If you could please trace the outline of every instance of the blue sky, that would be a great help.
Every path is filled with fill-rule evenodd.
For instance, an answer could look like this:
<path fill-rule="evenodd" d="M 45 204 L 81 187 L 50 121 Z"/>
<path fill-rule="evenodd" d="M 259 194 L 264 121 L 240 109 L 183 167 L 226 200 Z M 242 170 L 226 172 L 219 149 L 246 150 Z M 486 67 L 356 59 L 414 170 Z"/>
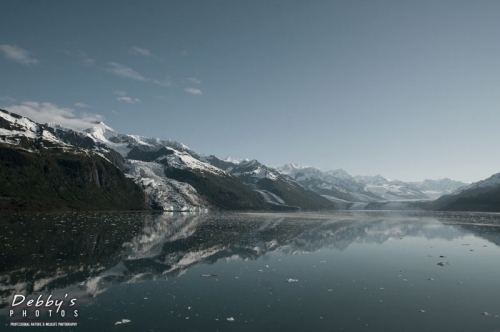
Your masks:
<path fill-rule="evenodd" d="M 238 1 L 1 1 L 0 10 L 4 14 L 0 23 L 0 106 L 43 122 L 57 121 L 79 129 L 96 120 L 102 120 L 119 132 L 174 139 L 184 143 L 196 151 L 221 157 L 254 158 L 274 167 L 293 161 L 325 170 L 343 168 L 353 175 L 383 175 L 391 179 L 412 180 L 447 177 L 465 181 L 477 181 L 500 171 L 500 155 L 497 151 L 500 141 L 500 1 Z"/>

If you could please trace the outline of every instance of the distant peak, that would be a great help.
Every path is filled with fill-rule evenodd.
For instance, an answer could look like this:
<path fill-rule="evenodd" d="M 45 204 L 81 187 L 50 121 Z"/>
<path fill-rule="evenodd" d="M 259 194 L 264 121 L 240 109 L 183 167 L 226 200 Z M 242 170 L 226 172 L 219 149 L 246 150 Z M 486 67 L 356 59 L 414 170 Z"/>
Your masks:
<path fill-rule="evenodd" d="M 93 128 L 101 128 L 109 131 L 113 131 L 114 133 L 114 129 L 104 123 L 105 122 L 99 121 L 95 121 L 91 123 L 95 125 Z M 91 129 L 90 127 L 89 129 Z"/>
<path fill-rule="evenodd" d="M 240 163 L 244 163 L 250 165 L 256 164 L 260 164 L 256 159 L 252 159 L 250 160 L 246 158 L 247 159 L 245 159 Z"/>
<path fill-rule="evenodd" d="M 351 177 L 351 175 L 343 169 L 341 168 L 331 171 L 328 171 L 325 173 L 339 177 Z"/>
<path fill-rule="evenodd" d="M 281 169 L 287 171 L 301 170 L 302 169 L 307 168 L 309 167 L 298 163 L 288 163 L 281 167 L 278 167 Z"/>
<path fill-rule="evenodd" d="M 223 161 L 228 162 L 234 164 L 239 164 L 243 161 L 240 159 L 233 158 L 228 156 L 227 158 L 223 159 Z"/>

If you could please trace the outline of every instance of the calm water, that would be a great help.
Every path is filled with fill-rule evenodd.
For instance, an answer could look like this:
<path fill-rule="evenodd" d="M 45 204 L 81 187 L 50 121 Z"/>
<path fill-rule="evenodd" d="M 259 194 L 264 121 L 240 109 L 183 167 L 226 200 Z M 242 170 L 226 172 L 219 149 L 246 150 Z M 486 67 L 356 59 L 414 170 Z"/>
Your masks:
<path fill-rule="evenodd" d="M 117 213 L 2 216 L 0 224 L 0 330 L 13 331 L 21 328 L 12 327 L 10 322 L 77 322 L 77 327 L 30 327 L 39 331 L 366 331 L 500 331 L 500 214 L 454 213 L 339 212 L 320 214 L 177 214 Z M 37 319 L 32 308 L 25 303 L 11 309 L 14 295 L 25 295 L 27 300 L 41 295 L 45 300 L 49 294 L 61 300 L 65 294 L 77 300 L 74 308 L 64 303 L 65 318 L 59 313 L 50 318 L 45 308 Z M 21 310 L 27 310 L 28 317 L 22 317 Z M 72 315 L 76 307 L 78 318 Z"/>

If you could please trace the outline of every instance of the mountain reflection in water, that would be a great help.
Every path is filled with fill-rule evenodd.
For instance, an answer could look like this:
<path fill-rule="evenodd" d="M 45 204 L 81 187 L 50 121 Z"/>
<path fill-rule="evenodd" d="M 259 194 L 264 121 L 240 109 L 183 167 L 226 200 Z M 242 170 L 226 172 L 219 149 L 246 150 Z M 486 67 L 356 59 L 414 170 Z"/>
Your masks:
<path fill-rule="evenodd" d="M 333 250 L 341 253 L 354 244 L 383 245 L 395 240 L 408 246 L 401 250 L 418 250 L 413 248 L 429 247 L 426 241 L 433 240 L 453 241 L 465 239 L 464 246 L 475 244 L 470 239 L 481 239 L 481 247 L 500 245 L 500 214 L 454 213 L 344 212 L 330 213 L 263 214 L 109 213 L 87 213 L 11 215 L 2 217 L 0 225 L 0 308 L 0 314 L 5 314 L 14 294 L 59 294 L 69 293 L 92 306 L 99 303 L 99 295 L 121 285 L 160 281 L 181 276 L 190 269 L 202 264 L 210 266 L 222 261 L 255 261 L 274 252 L 286 258 Z M 486 255 L 492 264 L 499 264 L 497 247 L 495 252 Z M 440 259 L 437 252 L 431 266 L 437 270 L 436 263 L 449 258 Z M 212 272 L 220 279 L 225 277 L 220 267 Z M 312 256 L 319 265 L 328 258 Z M 295 268 L 305 270 L 298 261 Z M 295 264 L 284 270 L 293 272 Z M 283 275 L 280 280 L 295 276 Z M 361 266 L 359 271 L 370 274 Z M 325 278 L 332 277 L 325 273 Z"/>

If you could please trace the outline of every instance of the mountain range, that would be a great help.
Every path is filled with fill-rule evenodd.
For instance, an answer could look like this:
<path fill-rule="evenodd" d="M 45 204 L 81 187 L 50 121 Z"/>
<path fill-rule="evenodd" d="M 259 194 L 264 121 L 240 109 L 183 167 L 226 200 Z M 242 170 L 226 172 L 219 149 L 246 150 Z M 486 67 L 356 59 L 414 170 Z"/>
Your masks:
<path fill-rule="evenodd" d="M 500 173 L 472 185 L 448 179 L 407 182 L 386 179 L 382 176 L 352 176 L 344 170 L 323 171 L 313 167 L 291 164 L 273 168 L 256 160 L 221 159 L 213 155 L 203 155 L 176 141 L 118 133 L 102 122 L 96 122 L 94 126 L 80 132 L 65 128 L 53 123 L 41 124 L 16 114 L 0 109 L 0 210 L 40 210 L 83 209 L 108 210 L 155 209 L 171 211 L 244 210 L 296 211 L 301 210 L 412 208 L 423 209 L 500 211 Z"/>

